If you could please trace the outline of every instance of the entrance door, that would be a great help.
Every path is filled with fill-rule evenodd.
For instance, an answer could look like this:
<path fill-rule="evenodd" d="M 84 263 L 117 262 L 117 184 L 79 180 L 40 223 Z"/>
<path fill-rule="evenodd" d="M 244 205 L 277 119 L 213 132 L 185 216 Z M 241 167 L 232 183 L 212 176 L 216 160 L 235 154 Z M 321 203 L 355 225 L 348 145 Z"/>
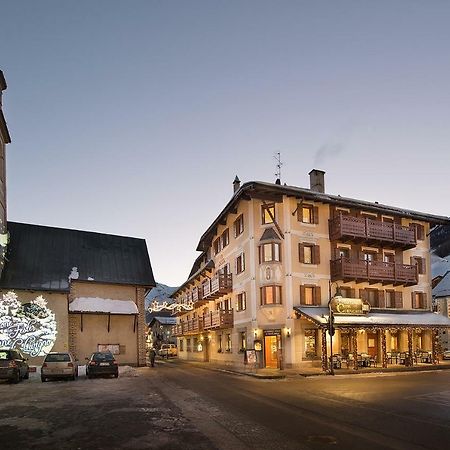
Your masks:
<path fill-rule="evenodd" d="M 265 368 L 278 368 L 278 341 L 277 336 L 264 336 L 265 356 Z"/>
<path fill-rule="evenodd" d="M 206 337 L 203 344 L 204 360 L 204 362 L 209 362 L 209 341 L 208 337 Z"/>
<path fill-rule="evenodd" d="M 376 357 L 378 353 L 378 338 L 377 333 L 367 333 L 368 345 L 368 354 L 372 357 Z"/>

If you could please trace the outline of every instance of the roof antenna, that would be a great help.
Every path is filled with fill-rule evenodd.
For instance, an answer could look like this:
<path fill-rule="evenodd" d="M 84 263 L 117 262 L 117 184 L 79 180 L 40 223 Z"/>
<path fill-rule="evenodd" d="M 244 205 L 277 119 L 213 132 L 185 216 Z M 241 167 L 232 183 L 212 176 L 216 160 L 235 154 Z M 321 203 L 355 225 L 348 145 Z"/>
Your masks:
<path fill-rule="evenodd" d="M 281 168 L 283 164 L 281 160 L 281 156 L 280 152 L 277 152 L 274 156 L 275 159 L 277 163 L 276 166 L 276 174 L 275 172 L 276 179 L 275 184 L 281 185 Z"/>

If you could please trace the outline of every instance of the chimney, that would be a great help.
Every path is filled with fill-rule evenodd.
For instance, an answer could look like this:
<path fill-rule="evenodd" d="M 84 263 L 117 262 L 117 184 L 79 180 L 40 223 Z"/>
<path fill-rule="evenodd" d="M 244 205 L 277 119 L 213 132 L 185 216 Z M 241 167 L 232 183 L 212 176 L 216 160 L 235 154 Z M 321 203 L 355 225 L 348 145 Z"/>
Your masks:
<path fill-rule="evenodd" d="M 321 170 L 315 169 L 314 169 L 309 172 L 310 180 L 310 189 L 317 192 L 324 193 L 325 191 L 325 185 L 324 178 L 325 172 Z"/>
<path fill-rule="evenodd" d="M 239 190 L 240 186 L 240 181 L 237 175 L 236 176 L 233 182 L 233 184 L 234 193 L 235 193 Z"/>

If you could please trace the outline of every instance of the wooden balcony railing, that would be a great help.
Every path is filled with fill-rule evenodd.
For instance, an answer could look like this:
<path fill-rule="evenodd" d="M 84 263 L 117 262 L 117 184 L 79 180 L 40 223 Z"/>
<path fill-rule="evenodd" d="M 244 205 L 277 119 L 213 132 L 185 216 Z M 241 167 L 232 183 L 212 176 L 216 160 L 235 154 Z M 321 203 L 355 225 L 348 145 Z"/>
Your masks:
<path fill-rule="evenodd" d="M 369 261 L 353 259 L 343 257 L 330 262 L 331 268 L 331 281 L 337 280 L 376 283 L 410 286 L 418 283 L 418 271 L 416 265 L 412 265 L 393 263 L 381 261 Z"/>
<path fill-rule="evenodd" d="M 209 300 L 214 299 L 229 293 L 232 291 L 232 274 L 217 274 L 210 279 L 212 280 L 205 281 L 202 286 L 203 288 L 203 292 L 202 299 L 207 299 Z"/>
<path fill-rule="evenodd" d="M 361 217 L 340 214 L 338 217 L 329 220 L 329 228 L 330 240 L 335 240 L 357 242 L 364 242 L 389 246 L 394 248 L 396 247 L 405 249 L 417 246 L 416 233 L 414 227 L 407 227 L 394 223 L 384 222 Z"/>
<path fill-rule="evenodd" d="M 198 287 L 194 287 L 192 293 L 192 298 L 193 302 L 199 301 L 202 300 L 202 289 Z"/>
<path fill-rule="evenodd" d="M 207 280 L 202 283 L 202 298 L 206 298 L 210 295 L 211 291 L 211 284 L 210 280 Z"/>
<path fill-rule="evenodd" d="M 213 311 L 208 313 L 204 315 L 203 320 L 203 325 L 205 330 L 212 329 L 224 329 L 233 327 L 233 311 L 222 310 Z"/>
<path fill-rule="evenodd" d="M 203 325 L 203 317 L 196 317 L 198 318 L 193 318 L 175 325 L 172 328 L 172 335 L 176 336 L 180 336 L 194 334 L 198 334 L 202 332 L 204 328 Z"/>

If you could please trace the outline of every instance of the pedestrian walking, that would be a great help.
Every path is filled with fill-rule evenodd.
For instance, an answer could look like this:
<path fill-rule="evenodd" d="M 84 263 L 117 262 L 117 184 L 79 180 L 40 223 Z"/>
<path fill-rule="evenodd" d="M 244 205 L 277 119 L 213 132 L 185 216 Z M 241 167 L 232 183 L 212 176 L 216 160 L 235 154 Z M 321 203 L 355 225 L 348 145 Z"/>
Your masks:
<path fill-rule="evenodd" d="M 154 367 L 155 362 L 156 352 L 154 348 L 151 348 L 149 351 L 149 355 L 150 359 L 151 367 Z"/>

